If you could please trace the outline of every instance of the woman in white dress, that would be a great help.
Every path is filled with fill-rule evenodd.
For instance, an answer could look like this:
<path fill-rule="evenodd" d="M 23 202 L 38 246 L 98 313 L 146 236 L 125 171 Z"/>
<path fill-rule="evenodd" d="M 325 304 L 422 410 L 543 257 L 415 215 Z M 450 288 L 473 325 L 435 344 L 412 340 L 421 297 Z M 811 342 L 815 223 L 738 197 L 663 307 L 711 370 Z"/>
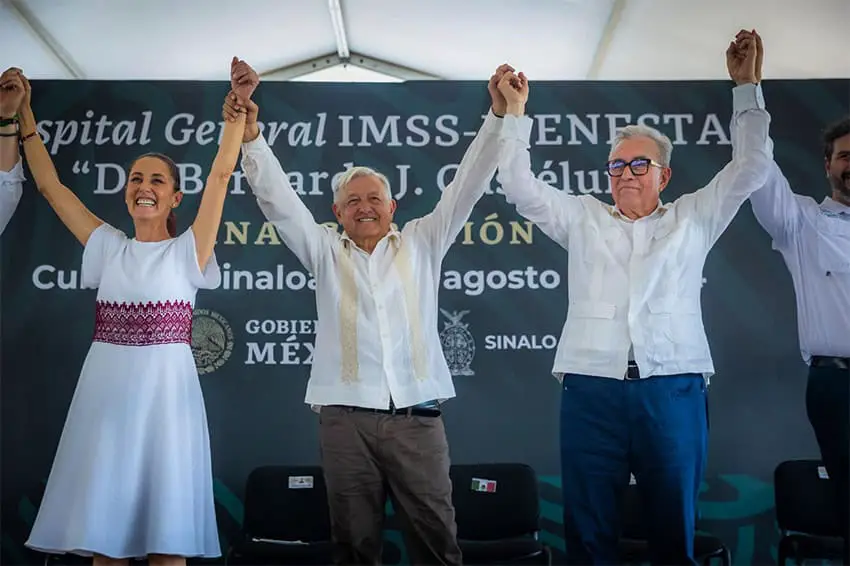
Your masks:
<path fill-rule="evenodd" d="M 180 565 L 189 557 L 217 557 L 221 555 L 215 513 L 209 438 L 204 401 L 190 345 L 195 291 L 217 287 L 221 276 L 213 251 L 230 177 L 236 165 L 245 124 L 245 113 L 225 124 L 220 146 L 210 171 L 195 220 L 180 236 L 175 233 L 173 210 L 182 202 L 177 166 L 161 154 L 148 154 L 137 159 L 128 170 L 125 200 L 136 230 L 133 239 L 94 216 L 60 180 L 37 131 L 29 100 L 29 83 L 25 83 L 27 92 L 19 116 L 25 156 L 38 187 L 61 220 L 84 246 L 80 281 L 85 288 L 97 288 L 94 335 L 67 416 L 39 512 L 26 546 L 45 553 L 72 553 L 92 557 L 95 565 L 126 564 L 129 558 L 147 558 L 152 565 Z M 232 96 L 249 99 L 254 90 L 247 65 L 235 58 L 231 65 Z"/>

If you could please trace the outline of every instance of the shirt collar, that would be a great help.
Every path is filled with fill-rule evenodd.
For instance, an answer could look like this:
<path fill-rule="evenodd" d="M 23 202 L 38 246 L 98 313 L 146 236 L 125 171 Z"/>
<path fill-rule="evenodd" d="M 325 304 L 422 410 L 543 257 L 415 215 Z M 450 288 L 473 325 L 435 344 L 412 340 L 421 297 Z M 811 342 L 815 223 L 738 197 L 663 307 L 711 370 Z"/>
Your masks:
<path fill-rule="evenodd" d="M 399 245 L 401 240 L 401 234 L 398 230 L 397 226 L 393 223 L 392 223 L 389 231 L 384 238 L 388 238 L 390 242 L 396 245 Z M 340 237 L 345 245 L 352 244 L 356 246 L 356 244 L 344 230 L 343 231 Z"/>
<path fill-rule="evenodd" d="M 832 199 L 831 197 L 826 197 L 821 204 L 821 210 L 841 215 L 845 215 L 850 216 L 850 207 Z"/>
<path fill-rule="evenodd" d="M 614 217 L 626 221 L 631 222 L 635 222 L 626 216 L 620 211 L 616 205 L 609 205 L 608 207 L 609 213 Z M 657 208 L 651 213 L 648 217 L 655 215 L 663 215 L 669 209 L 670 205 L 669 203 L 665 203 L 659 199 Z"/>

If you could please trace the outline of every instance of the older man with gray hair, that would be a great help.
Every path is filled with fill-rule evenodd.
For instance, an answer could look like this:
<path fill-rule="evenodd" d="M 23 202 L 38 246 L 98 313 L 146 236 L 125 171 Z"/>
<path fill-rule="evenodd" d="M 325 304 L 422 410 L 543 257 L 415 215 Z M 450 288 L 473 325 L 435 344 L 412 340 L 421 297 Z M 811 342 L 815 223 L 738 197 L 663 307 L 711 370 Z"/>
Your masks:
<path fill-rule="evenodd" d="M 755 45 L 750 44 L 746 59 L 738 59 L 730 46 L 726 62 L 736 83 L 733 92 L 736 149 L 730 163 L 703 188 L 669 203 L 661 203 L 660 194 L 671 180 L 671 140 L 653 128 L 634 125 L 622 129 L 613 142 L 606 168 L 611 180 L 613 207 L 589 195 L 572 196 L 534 178 L 528 151 L 532 121 L 524 115 L 529 86 L 523 74 L 506 73 L 499 86 L 508 103 L 500 135 L 499 179 L 507 198 L 521 214 L 569 252 L 568 312 L 552 373 L 562 382 L 561 419 L 561 454 L 565 539 L 568 562 L 575 564 L 619 564 L 620 504 L 632 473 L 642 496 L 653 564 L 694 564 L 693 545 L 698 491 L 704 471 L 707 444 L 706 379 L 714 370 L 701 316 L 700 292 L 705 258 L 748 196 L 764 183 L 770 160 L 765 150 L 770 120 L 756 78 Z"/>
<path fill-rule="evenodd" d="M 439 404 L 456 395 L 440 342 L 437 316 L 442 260 L 494 176 L 498 155 L 498 130 L 506 103 L 496 87 L 503 73 L 514 70 L 503 64 L 489 80 L 492 108 L 432 213 L 407 222 L 399 232 L 392 223 L 396 206 L 387 177 L 367 167 L 353 167 L 340 176 L 334 187 L 333 213 L 343 229 L 342 234 L 317 222 L 295 191 L 257 126 L 257 107 L 250 101 L 225 101 L 225 118 L 232 118 L 236 103 L 245 104 L 248 109 L 242 167 L 265 217 L 275 226 L 285 243 L 317 280 L 316 296 L 318 316 L 314 360 L 305 400 L 319 411 L 321 460 L 327 484 L 336 564 L 380 564 L 384 510 L 388 492 L 403 521 L 407 550 L 413 564 L 461 564 L 449 475 L 449 451 Z"/>

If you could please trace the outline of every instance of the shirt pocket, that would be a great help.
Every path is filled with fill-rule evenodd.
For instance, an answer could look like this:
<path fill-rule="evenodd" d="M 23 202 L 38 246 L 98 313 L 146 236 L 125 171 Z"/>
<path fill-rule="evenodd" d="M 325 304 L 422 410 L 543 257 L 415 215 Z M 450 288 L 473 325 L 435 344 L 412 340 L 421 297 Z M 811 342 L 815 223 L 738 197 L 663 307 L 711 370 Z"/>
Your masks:
<path fill-rule="evenodd" d="M 681 356 L 690 357 L 705 349 L 704 336 L 699 298 L 667 297 L 656 297 L 648 300 L 647 307 L 649 312 L 648 323 L 648 331 L 651 347 L 657 351 L 662 359 L 671 359 Z"/>
<path fill-rule="evenodd" d="M 850 279 L 850 221 L 822 215 L 818 219 L 818 234 L 816 251 L 819 266 L 823 274 L 827 276 L 837 276 Z"/>
<path fill-rule="evenodd" d="M 696 252 L 702 252 L 701 246 L 696 245 L 692 232 L 694 227 L 693 223 L 686 219 L 674 217 L 673 213 L 669 212 L 657 222 L 650 239 L 649 255 L 661 264 L 678 263 L 685 261 Z"/>
<path fill-rule="evenodd" d="M 617 310 L 616 304 L 592 300 L 582 300 L 569 303 L 566 334 L 571 344 L 583 350 L 598 350 L 602 344 L 610 344 L 615 332 L 615 318 Z"/>

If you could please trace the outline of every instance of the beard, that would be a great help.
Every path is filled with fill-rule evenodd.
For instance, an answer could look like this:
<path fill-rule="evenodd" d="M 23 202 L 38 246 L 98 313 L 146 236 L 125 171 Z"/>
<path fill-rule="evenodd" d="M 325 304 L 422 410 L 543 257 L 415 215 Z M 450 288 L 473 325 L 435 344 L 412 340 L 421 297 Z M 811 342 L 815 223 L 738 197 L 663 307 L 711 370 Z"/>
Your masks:
<path fill-rule="evenodd" d="M 839 175 L 830 175 L 830 185 L 832 186 L 833 192 L 837 194 L 844 203 L 850 203 L 850 170 Z"/>

